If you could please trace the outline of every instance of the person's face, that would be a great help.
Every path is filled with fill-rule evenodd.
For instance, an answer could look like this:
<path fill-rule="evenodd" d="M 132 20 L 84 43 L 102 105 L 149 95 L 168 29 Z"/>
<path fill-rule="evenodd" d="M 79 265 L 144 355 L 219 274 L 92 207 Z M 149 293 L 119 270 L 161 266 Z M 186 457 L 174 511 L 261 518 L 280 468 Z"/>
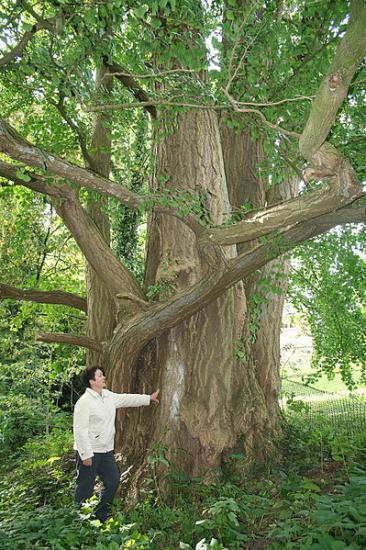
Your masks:
<path fill-rule="evenodd" d="M 92 378 L 90 381 L 90 387 L 95 391 L 99 392 L 105 387 L 106 383 L 106 378 L 103 373 L 99 368 L 95 372 L 94 381 Z"/>

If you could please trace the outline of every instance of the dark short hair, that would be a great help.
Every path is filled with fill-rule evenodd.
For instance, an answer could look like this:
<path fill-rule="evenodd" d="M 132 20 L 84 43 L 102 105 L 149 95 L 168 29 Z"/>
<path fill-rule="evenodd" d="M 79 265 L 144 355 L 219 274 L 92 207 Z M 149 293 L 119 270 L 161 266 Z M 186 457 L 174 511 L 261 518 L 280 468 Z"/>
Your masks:
<path fill-rule="evenodd" d="M 96 365 L 86 369 L 82 374 L 82 380 L 84 383 L 86 387 L 90 387 L 90 380 L 95 380 L 95 374 L 98 369 L 102 371 L 105 376 L 105 373 L 104 368 L 98 365 Z"/>

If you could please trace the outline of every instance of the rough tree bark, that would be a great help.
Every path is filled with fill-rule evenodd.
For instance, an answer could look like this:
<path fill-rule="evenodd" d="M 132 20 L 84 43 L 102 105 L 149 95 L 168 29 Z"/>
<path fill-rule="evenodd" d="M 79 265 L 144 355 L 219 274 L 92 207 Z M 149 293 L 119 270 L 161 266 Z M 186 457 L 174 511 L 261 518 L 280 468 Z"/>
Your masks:
<path fill-rule="evenodd" d="M 126 387 L 135 391 L 144 380 L 150 388 L 157 381 L 164 390 L 159 408 L 151 420 L 146 412 L 133 412 L 136 421 L 131 421 L 131 413 L 123 413 L 120 424 L 126 428 L 119 434 L 119 444 L 131 462 L 139 463 L 147 442 L 166 448 L 168 457 L 190 477 L 215 477 L 220 471 L 222 464 L 232 463 L 231 455 L 243 454 L 246 465 L 262 462 L 277 450 L 279 374 L 279 334 L 284 296 L 267 293 L 254 320 L 248 314 L 248 307 L 263 277 L 269 278 L 281 271 L 285 277 L 273 284 L 285 288 L 287 265 L 275 260 L 258 273 L 237 284 L 202 310 L 157 339 L 155 369 L 151 371 L 151 363 L 141 363 L 137 373 L 123 361 L 114 371 L 113 388 Z M 260 141 L 253 142 L 248 132 L 238 135 L 225 128 L 220 133 L 216 113 L 212 112 L 178 114 L 174 128 L 157 146 L 155 191 L 172 190 L 199 192 L 212 222 L 219 226 L 233 209 L 249 200 L 257 207 L 290 198 L 292 185 L 283 185 L 281 191 L 268 191 L 264 182 L 254 176 L 263 155 Z M 198 281 L 209 267 L 198 253 L 196 237 L 182 222 L 169 216 L 155 214 L 150 222 L 146 286 L 154 284 L 163 292 L 167 285 L 177 290 L 184 289 Z M 232 245 L 224 248 L 228 259 L 256 246 L 252 243 L 239 246 Z M 256 336 L 250 338 L 248 324 L 257 323 Z M 226 184 L 227 178 L 230 182 L 230 198 Z M 244 348 L 246 357 L 238 358 Z"/>
<path fill-rule="evenodd" d="M 140 377 L 151 383 L 158 381 L 163 390 L 160 407 L 155 412 L 150 433 L 143 436 L 135 423 L 121 423 L 131 428 L 122 433 L 121 441 L 128 442 L 125 450 L 131 454 L 131 447 L 137 439 L 146 446 L 145 438 L 149 436 L 150 444 L 157 443 L 169 449 L 170 458 L 180 449 L 179 459 L 175 459 L 190 477 L 216 472 L 219 468 L 222 449 L 233 445 L 235 438 L 233 427 L 231 398 L 233 379 L 232 365 L 237 340 L 240 336 L 242 321 L 241 309 L 237 304 L 245 298 L 240 283 L 195 315 L 158 338 L 156 345 L 156 367 L 153 378 L 146 365 L 140 371 Z M 217 115 L 212 112 L 178 114 L 174 132 L 169 132 L 158 144 L 156 151 L 156 179 L 153 186 L 160 191 L 173 190 L 200 192 L 206 209 L 213 223 L 220 224 L 230 208 L 226 186 Z M 159 293 L 173 288 L 174 292 L 185 289 L 198 281 L 209 268 L 199 253 L 195 234 L 181 222 L 173 217 L 155 214 L 150 223 L 146 286 L 155 284 Z M 117 370 L 113 382 L 115 388 L 126 385 L 129 376 L 125 360 Z M 141 449 L 136 448 L 132 454 L 135 459 L 141 454 Z M 226 254 L 232 256 L 234 247 L 228 246 Z M 138 424 L 143 425 L 147 422 L 141 418 Z"/>
<path fill-rule="evenodd" d="M 280 379 L 280 330 L 287 280 L 288 262 L 278 258 L 244 280 L 246 311 L 240 344 L 241 359 L 236 359 L 237 364 L 232 367 L 241 375 L 236 387 L 240 388 L 237 398 L 238 407 L 233 416 L 241 427 L 241 437 L 235 451 L 246 455 L 246 465 L 267 457 L 274 458 L 278 452 L 279 422 L 278 424 Z M 273 189 L 268 189 L 268 182 L 260 178 L 260 166 L 264 159 L 263 138 L 252 139 L 250 126 L 240 132 L 231 129 L 222 118 L 220 126 L 223 152 L 231 205 L 234 211 L 239 209 L 244 204 L 249 203 L 256 209 L 286 200 L 295 195 L 296 185 L 289 182 Z M 238 252 L 242 253 L 255 246 L 256 241 L 237 245 Z M 278 294 L 270 290 L 271 285 L 279 290 Z M 246 400 L 239 394 L 245 391 Z"/>

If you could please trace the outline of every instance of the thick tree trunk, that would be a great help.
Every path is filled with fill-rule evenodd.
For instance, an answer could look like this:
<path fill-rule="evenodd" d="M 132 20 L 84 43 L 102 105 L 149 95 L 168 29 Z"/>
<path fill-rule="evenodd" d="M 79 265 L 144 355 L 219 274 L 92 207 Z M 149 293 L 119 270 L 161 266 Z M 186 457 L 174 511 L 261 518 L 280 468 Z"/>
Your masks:
<path fill-rule="evenodd" d="M 152 445 L 157 443 L 167 449 L 170 457 L 189 477 L 201 476 L 210 477 L 219 474 L 222 463 L 238 445 L 249 454 L 254 454 L 252 435 L 258 425 L 265 425 L 268 420 L 265 399 L 253 370 L 239 361 L 237 355 L 245 328 L 246 298 L 241 282 L 204 309 L 158 339 L 156 350 L 156 369 L 152 378 L 146 366 L 139 370 L 140 384 L 129 384 L 134 371 L 125 361 L 121 369 L 115 369 L 114 385 L 119 388 L 122 383 L 125 390 L 142 391 L 142 378 L 151 383 L 153 378 L 158 379 L 162 390 L 161 403 L 152 420 L 147 420 L 146 412 L 129 412 L 130 426 L 119 438 L 119 443 L 136 463 L 147 441 Z M 214 113 L 204 111 L 178 115 L 175 132 L 158 141 L 157 152 L 157 181 L 167 181 L 164 185 L 158 184 L 159 189 L 186 190 L 199 193 L 211 220 L 220 225 L 231 210 L 227 189 L 218 123 Z M 199 255 L 194 234 L 178 220 L 172 217 L 157 215 L 150 222 L 149 256 L 147 260 L 147 284 L 154 282 L 162 291 L 172 285 L 179 290 L 195 283 L 205 272 L 208 267 Z M 226 247 L 226 254 L 230 257 L 236 254 L 236 247 Z M 151 427 L 150 434 L 145 430 L 143 437 L 138 424 Z M 131 416 L 137 421 L 131 423 Z M 127 425 L 124 418 L 122 424 Z"/>
<path fill-rule="evenodd" d="M 122 413 L 118 445 L 128 457 L 129 463 L 141 464 L 146 446 L 150 446 L 150 454 L 156 445 L 190 478 L 200 476 L 211 478 L 219 473 L 222 465 L 233 466 L 233 455 L 245 457 L 245 466 L 262 461 L 275 452 L 278 428 L 279 355 L 279 333 L 284 297 L 262 288 L 263 279 L 275 279 L 274 286 L 286 286 L 286 265 L 274 261 L 260 273 L 237 285 L 201 311 L 156 340 L 156 360 L 150 346 L 144 360 L 131 357 L 133 353 L 126 354 L 114 372 L 113 382 L 116 389 L 127 391 L 150 391 L 157 382 L 162 390 L 160 407 L 154 411 L 131 411 Z M 226 182 L 222 143 L 225 151 L 225 162 L 231 187 L 230 198 L 236 207 L 249 200 L 257 206 L 275 200 L 274 191 L 267 192 L 264 184 L 255 175 L 262 153 L 261 143 L 251 141 L 249 132 L 238 135 L 220 132 L 215 114 L 208 112 L 189 113 L 178 115 L 175 131 L 157 142 L 157 182 L 158 189 L 199 192 L 210 217 L 215 224 L 220 224 L 231 210 Z M 155 214 L 151 222 L 146 285 L 155 283 L 157 291 L 164 292 L 172 286 L 175 291 L 194 284 L 205 272 L 208 267 L 199 255 L 195 235 L 176 218 Z M 252 302 L 256 295 L 263 296 L 263 302 L 253 309 Z M 237 254 L 236 247 L 226 247 L 226 254 L 231 257 Z"/>
<path fill-rule="evenodd" d="M 157 361 L 161 371 L 162 402 L 157 414 L 153 439 L 168 447 L 171 457 L 176 451 L 181 450 L 175 460 L 190 477 L 213 475 L 219 472 L 222 450 L 233 445 L 235 438 L 232 415 L 233 367 L 236 342 L 240 335 L 242 324 L 242 304 L 244 297 L 242 286 L 237 285 L 213 303 L 159 339 L 157 345 Z M 178 115 L 175 132 L 167 137 L 159 144 L 157 152 L 157 175 L 169 177 L 165 189 L 188 190 L 199 194 L 212 223 L 221 224 L 230 209 L 223 162 L 218 124 L 215 113 L 208 112 L 190 113 Z M 156 220 L 159 237 L 159 262 L 155 278 L 156 283 L 167 278 L 179 290 L 195 283 L 208 268 L 198 254 L 195 235 L 179 221 L 171 217 L 161 217 Z M 227 246 L 226 254 L 231 257 L 235 248 Z"/>
<path fill-rule="evenodd" d="M 219 472 L 223 459 L 231 462 L 233 451 L 245 454 L 246 462 L 262 460 L 276 449 L 279 378 L 279 334 L 283 296 L 277 297 L 269 286 L 262 291 L 263 279 L 274 279 L 282 269 L 281 285 L 285 287 L 285 271 L 276 261 L 244 282 L 245 289 L 239 284 L 158 339 L 156 355 L 158 368 L 154 374 L 144 367 L 136 369 L 136 355 L 133 342 L 125 342 L 125 359 L 118 358 L 114 349 L 113 382 L 116 389 L 142 391 L 142 378 L 146 374 L 147 386 L 155 376 L 162 387 L 161 404 L 144 428 L 142 414 L 135 413 L 135 419 L 140 416 L 139 431 L 133 421 L 126 427 L 123 440 L 118 440 L 122 448 L 136 459 L 144 446 L 156 443 L 178 464 L 189 477 L 211 475 Z M 274 197 L 255 175 L 262 145 L 251 141 L 249 134 L 237 135 L 223 129 L 221 140 L 215 112 L 203 111 L 180 113 L 165 135 L 157 143 L 156 167 L 157 187 L 161 190 L 195 190 L 201 193 L 201 199 L 214 223 L 219 225 L 229 208 L 228 180 L 233 205 L 240 205 L 249 199 L 257 207 L 272 202 Z M 151 233 L 148 249 L 146 285 L 155 284 L 155 291 L 162 296 L 173 286 L 175 291 L 192 286 L 209 269 L 199 251 L 194 234 L 175 218 L 155 214 L 150 223 Z M 328 84 L 335 79 L 326 76 L 300 140 L 300 152 L 312 164 L 310 173 L 318 178 L 332 177 L 339 207 L 346 200 L 355 178 L 336 150 L 324 142 L 334 121 L 335 114 L 344 97 L 356 66 L 351 64 L 351 69 L 339 94 Z M 348 57 L 340 47 L 331 70 L 342 72 Z M 354 36 L 359 36 L 359 27 L 345 36 L 346 45 L 353 44 Z M 323 125 L 325 102 L 331 104 L 329 123 Z M 357 64 L 365 53 L 357 39 Z M 295 226 L 286 233 L 294 236 L 305 228 Z M 237 254 L 237 250 L 225 247 L 228 256 Z M 352 190 L 356 199 L 359 191 Z M 282 198 L 289 196 L 281 190 Z M 336 74 L 336 82 L 343 80 Z M 264 250 L 257 246 L 254 251 Z"/>

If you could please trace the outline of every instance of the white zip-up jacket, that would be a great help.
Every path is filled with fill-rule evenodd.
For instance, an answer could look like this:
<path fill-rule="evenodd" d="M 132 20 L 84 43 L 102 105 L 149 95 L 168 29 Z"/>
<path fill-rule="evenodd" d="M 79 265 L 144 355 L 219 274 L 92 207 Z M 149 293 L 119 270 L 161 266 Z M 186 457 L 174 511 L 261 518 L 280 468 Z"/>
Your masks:
<path fill-rule="evenodd" d="M 91 388 L 87 388 L 85 392 L 78 400 L 75 405 L 73 421 L 74 439 L 74 449 L 77 450 L 82 460 L 92 457 L 96 451 L 97 454 L 114 450 L 115 421 L 116 409 L 123 407 L 131 407 L 146 406 L 150 404 L 150 396 L 143 394 L 122 394 L 116 393 L 103 389 L 101 394 L 92 390 Z"/>

